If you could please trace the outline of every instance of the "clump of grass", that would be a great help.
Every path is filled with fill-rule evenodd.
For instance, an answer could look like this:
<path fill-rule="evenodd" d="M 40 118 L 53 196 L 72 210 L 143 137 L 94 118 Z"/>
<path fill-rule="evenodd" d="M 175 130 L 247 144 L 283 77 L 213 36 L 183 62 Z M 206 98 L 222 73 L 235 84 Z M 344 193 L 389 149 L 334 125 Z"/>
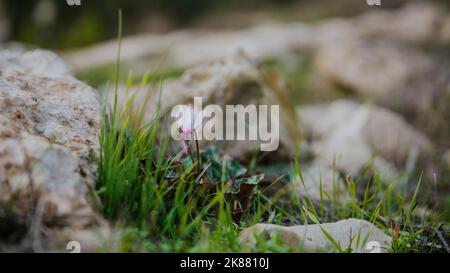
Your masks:
<path fill-rule="evenodd" d="M 115 117 L 106 114 L 101 133 L 101 154 L 99 173 L 98 193 L 102 202 L 101 211 L 114 222 L 124 223 L 127 229 L 121 250 L 128 251 L 268 251 L 283 252 L 300 250 L 290 248 L 275 238 L 265 241 L 259 240 L 254 246 L 242 246 L 237 242 L 240 229 L 261 222 L 287 225 L 321 223 L 350 218 L 365 219 L 375 224 L 388 234 L 392 233 L 391 223 L 395 222 L 401 229 L 401 236 L 395 237 L 391 251 L 395 252 L 412 251 L 440 251 L 444 250 L 437 237 L 430 241 L 416 240 L 424 229 L 419 226 L 424 220 L 414 216 L 413 212 L 417 202 L 418 186 L 412 198 L 408 199 L 407 192 L 395 190 L 395 183 L 386 186 L 386 182 L 376 176 L 364 185 L 362 181 L 346 180 L 346 191 L 329 194 L 322 191 L 320 200 L 313 200 L 307 195 L 300 198 L 293 192 L 286 195 L 276 194 L 268 197 L 265 187 L 257 187 L 250 190 L 252 198 L 245 204 L 229 196 L 227 192 L 230 188 L 225 181 L 218 181 L 213 185 L 199 183 L 207 171 L 209 162 L 202 159 L 203 167 L 200 176 L 196 170 L 196 163 L 182 164 L 182 154 L 174 152 L 170 147 L 170 137 L 163 134 L 165 130 L 160 121 L 161 117 L 158 113 L 152 121 L 138 128 L 130 126 L 129 120 L 133 118 L 119 109 Z M 291 177 L 302 174 L 299 162 L 294 160 L 291 170 Z M 336 251 L 343 252 L 349 251 L 343 246 L 339 246 Z M 236 207 L 240 208 L 241 214 L 236 218 Z M 283 179 L 278 179 L 270 183 L 282 183 Z M 343 200 L 343 195 L 351 197 Z"/>
<path fill-rule="evenodd" d="M 125 233 L 123 249 L 128 250 L 135 244 L 129 242 L 145 236 L 147 242 L 155 242 L 145 244 L 146 250 L 165 251 L 185 250 L 190 248 L 228 251 L 232 250 L 237 251 L 239 227 L 235 220 L 238 211 L 242 211 L 243 203 L 239 201 L 242 196 L 233 193 L 243 193 L 228 183 L 234 171 L 242 175 L 246 169 L 228 157 L 221 158 L 208 148 L 202 156 L 202 168 L 200 174 L 197 170 L 197 162 L 179 152 L 175 152 L 170 148 L 171 138 L 167 135 L 169 131 L 163 126 L 165 117 L 159 110 L 148 124 L 142 119 L 144 108 L 135 110 L 132 101 L 127 101 L 124 108 L 117 104 L 115 108 L 105 108 L 100 135 L 101 151 L 97 192 L 102 202 L 100 209 L 110 220 L 124 223 L 131 228 Z M 250 224 L 257 223 L 265 210 L 240 217 Z M 142 120 L 138 126 L 132 124 L 131 120 Z M 240 178 L 243 184 L 248 178 Z M 247 218 L 251 215 L 256 221 Z M 249 180 L 259 176 L 251 176 Z M 254 204 L 246 205 L 245 209 Z"/>
<path fill-rule="evenodd" d="M 125 234 L 125 238 L 145 237 L 147 242 L 155 242 L 156 246 L 151 244 L 145 246 L 155 250 L 170 250 L 189 249 L 205 238 L 204 234 L 213 233 L 207 238 L 216 238 L 224 243 L 222 249 L 236 249 L 236 239 L 239 229 L 233 222 L 232 205 L 227 197 L 229 187 L 224 180 L 216 182 L 213 186 L 203 184 L 201 180 L 208 168 L 201 173 L 195 172 L 197 162 L 189 164 L 180 164 L 183 153 L 169 154 L 170 138 L 162 127 L 165 116 L 157 110 L 153 119 L 147 123 L 143 119 L 145 108 L 135 109 L 132 96 L 123 106 L 118 103 L 117 98 L 120 70 L 121 17 L 119 12 L 119 46 L 114 89 L 114 98 L 113 107 L 104 107 L 100 138 L 101 145 L 97 191 L 101 201 L 100 210 L 112 221 L 124 222 L 126 226 L 133 227 Z M 140 86 L 150 84 L 153 88 L 157 85 L 148 81 L 149 77 L 144 77 Z M 129 77 L 127 87 L 132 87 L 132 78 Z M 144 232 L 132 232 L 136 229 Z"/>

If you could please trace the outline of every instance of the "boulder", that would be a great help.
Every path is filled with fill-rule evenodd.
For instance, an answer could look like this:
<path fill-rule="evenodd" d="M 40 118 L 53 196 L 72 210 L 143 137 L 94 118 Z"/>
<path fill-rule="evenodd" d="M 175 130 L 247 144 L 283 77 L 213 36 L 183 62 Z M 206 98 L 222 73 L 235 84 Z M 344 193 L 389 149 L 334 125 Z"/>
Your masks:
<path fill-rule="evenodd" d="M 409 3 L 398 9 L 390 10 L 376 10 L 351 18 L 335 18 L 321 22 L 316 27 L 315 49 L 313 53 L 313 69 L 325 93 L 329 90 L 329 86 L 335 87 L 358 94 L 364 100 L 374 102 L 399 112 L 432 134 L 439 132 L 440 123 L 446 122 L 440 118 L 438 123 L 435 118 L 449 111 L 450 99 L 450 93 L 447 87 L 449 82 L 449 70 L 447 65 L 441 61 L 446 55 L 445 51 L 440 53 L 438 48 L 446 48 L 442 45 L 450 43 L 449 26 L 449 16 L 443 7 L 435 3 L 422 2 Z M 422 50 L 425 48 L 433 48 L 436 50 Z"/>
<path fill-rule="evenodd" d="M 326 44 L 321 47 L 315 56 L 314 64 L 315 70 L 321 78 L 337 86 L 342 87 L 358 94 L 362 97 L 403 112 L 419 113 L 433 110 L 445 89 L 446 79 L 446 72 L 439 67 L 434 60 L 417 49 L 404 45 L 396 44 L 392 42 L 369 39 L 348 39 Z"/>
<path fill-rule="evenodd" d="M 343 252 L 350 248 L 352 252 L 363 253 L 378 253 L 387 252 L 390 246 L 391 238 L 384 233 L 384 232 L 368 221 L 356 219 L 347 219 L 332 223 L 291 226 L 283 226 L 271 224 L 257 224 L 241 231 L 239 241 L 244 244 L 251 244 L 255 242 L 256 238 L 268 239 L 276 235 L 280 237 L 281 241 L 289 246 L 298 248 L 306 252 L 335 252 L 339 250 L 329 238 L 326 234 L 330 235 Z"/>
<path fill-rule="evenodd" d="M 174 31 L 162 34 L 150 33 L 124 37 L 122 41 L 122 53 L 121 58 L 125 66 L 143 72 L 148 69 L 149 64 L 159 67 L 163 58 L 166 65 L 174 67 L 191 67 L 208 61 L 217 60 L 224 57 L 237 49 L 244 49 L 255 59 L 273 58 L 296 52 L 308 50 L 314 50 L 325 44 L 332 44 L 337 40 L 344 40 L 358 38 L 380 38 L 413 44 L 424 44 L 438 42 L 450 43 L 448 28 L 448 13 L 444 14 L 444 8 L 434 2 L 407 3 L 399 9 L 376 9 L 351 18 L 329 18 L 316 23 L 294 22 L 289 23 L 281 22 L 275 17 L 258 26 L 236 30 L 190 30 Z M 112 40 L 65 53 L 64 58 L 77 71 L 84 71 L 88 69 L 114 64 L 116 60 L 117 40 Z"/>
<path fill-rule="evenodd" d="M 345 196 L 346 194 L 343 182 L 337 170 L 333 170 L 333 168 L 328 166 L 317 160 L 312 163 L 307 165 L 304 167 L 301 166 L 302 178 L 298 174 L 291 183 L 290 182 L 286 188 L 288 193 L 294 191 L 300 198 L 304 197 L 308 197 L 313 200 L 318 201 L 330 201 L 334 194 L 341 196 Z M 321 186 L 322 188 L 322 196 L 321 193 Z"/>
<path fill-rule="evenodd" d="M 329 44 L 338 41 L 360 39 L 381 39 L 393 42 L 399 42 L 404 44 L 417 45 L 441 43 L 449 43 L 450 41 L 446 35 L 447 20 L 448 14 L 442 6 L 436 3 L 423 1 L 419 2 L 414 1 L 396 9 L 377 9 L 366 12 L 354 17 L 331 18 L 320 22 L 315 26 L 315 46 L 320 45 Z"/>
<path fill-rule="evenodd" d="M 330 104 L 307 106 L 300 107 L 299 111 L 304 127 L 304 132 L 312 138 L 312 151 L 318 159 L 331 167 L 335 164 L 336 168 L 352 175 L 356 175 L 365 166 L 371 162 L 376 171 L 388 174 L 395 171 L 391 166 L 405 164 L 409 157 L 415 154 L 422 155 L 431 153 L 432 146 L 427 137 L 412 127 L 401 117 L 392 111 L 368 104 L 361 104 L 351 101 L 339 100 Z"/>
<path fill-rule="evenodd" d="M 312 46 L 311 42 L 314 35 L 314 29 L 305 23 L 297 22 L 288 24 L 275 24 L 263 25 L 240 30 L 191 30 L 175 31 L 163 34 L 147 33 L 123 38 L 121 59 L 125 66 L 144 72 L 149 66 L 160 67 L 162 58 L 164 60 L 163 66 L 187 68 L 223 58 L 237 50 L 241 49 L 247 51 L 253 59 L 260 59 L 272 57 Z M 114 64 L 116 60 L 117 40 L 111 40 L 74 51 L 66 52 L 63 58 L 77 71 L 82 71 L 93 68 Z"/>
<path fill-rule="evenodd" d="M 450 43 L 450 15 L 445 16 L 447 17 L 442 18 L 442 24 L 440 34 L 441 41 L 445 42 L 446 43 Z"/>
<path fill-rule="evenodd" d="M 63 228 L 78 230 L 93 226 L 107 226 L 96 213 L 88 201 L 88 187 L 94 187 L 97 169 L 96 162 L 99 150 L 98 138 L 100 119 L 100 104 L 95 90 L 74 78 L 66 64 L 54 53 L 42 49 L 23 53 L 12 51 L 0 51 L 0 207 L 3 212 L 0 216 L 13 214 L 17 220 L 25 225 L 28 231 L 23 235 L 21 248 L 38 251 L 50 250 L 53 244 L 64 242 L 65 238 L 54 238 L 51 228 Z"/>
<path fill-rule="evenodd" d="M 450 149 L 447 149 L 442 156 L 442 164 L 444 169 L 448 171 L 450 171 Z"/>
<path fill-rule="evenodd" d="M 381 9 L 361 15 L 353 19 L 353 24 L 357 26 L 361 29 L 365 36 L 382 37 L 386 39 L 397 40 L 410 43 L 421 43 L 436 42 L 439 37 L 439 31 L 444 22 L 445 15 L 444 8 L 438 4 L 431 2 L 422 1 L 409 3 L 398 9 L 392 10 L 387 10 Z"/>

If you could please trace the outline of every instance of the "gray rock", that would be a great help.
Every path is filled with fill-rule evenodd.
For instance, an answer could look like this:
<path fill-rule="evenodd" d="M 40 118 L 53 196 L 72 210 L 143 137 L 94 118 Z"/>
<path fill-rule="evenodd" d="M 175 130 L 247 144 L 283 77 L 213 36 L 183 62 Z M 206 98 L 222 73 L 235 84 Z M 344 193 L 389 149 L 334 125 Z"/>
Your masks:
<path fill-rule="evenodd" d="M 11 51 L 0 51 L 0 207 L 12 201 L 13 211 L 27 222 L 31 216 L 36 224 L 28 227 L 32 231 L 40 230 L 46 227 L 65 227 L 74 230 L 79 230 L 91 225 L 105 225 L 102 219 L 94 211 L 88 201 L 88 187 L 94 186 L 96 175 L 96 162 L 99 146 L 98 140 L 100 117 L 100 104 L 95 90 L 75 79 L 66 64 L 52 52 L 40 50 L 23 53 Z M 54 233 L 48 232 L 49 244 L 35 244 L 36 241 L 41 241 L 40 232 L 30 233 L 32 250 L 39 251 L 46 250 L 55 238 L 51 238 Z"/>
<path fill-rule="evenodd" d="M 255 236 L 262 236 L 262 238 L 270 238 L 276 234 L 281 237 L 282 242 L 293 247 L 297 247 L 306 252 L 316 252 L 329 251 L 334 252 L 338 250 L 326 236 L 324 230 L 337 242 L 342 250 L 351 248 L 352 252 L 365 253 L 376 252 L 374 253 L 387 252 L 390 245 L 391 238 L 384 233 L 384 232 L 368 221 L 356 219 L 347 219 L 333 223 L 315 224 L 311 225 L 283 226 L 271 224 L 258 224 L 243 230 L 238 238 L 241 243 L 247 244 L 255 242 Z"/>
<path fill-rule="evenodd" d="M 442 41 L 445 43 L 450 43 L 450 15 L 446 15 L 448 16 L 442 18 L 442 24 L 440 34 L 441 41 Z"/>
<path fill-rule="evenodd" d="M 249 52 L 251 58 L 260 59 L 276 56 L 295 51 L 300 48 L 311 47 L 312 37 L 314 37 L 314 30 L 311 26 L 298 22 L 289 24 L 269 24 L 236 31 L 222 30 L 193 30 L 175 31 L 164 34 L 142 34 L 123 38 L 121 59 L 125 65 L 131 65 L 134 70 L 140 67 L 143 73 L 148 68 L 150 64 L 159 67 L 163 58 L 165 65 L 176 67 L 190 67 L 207 62 L 221 59 L 237 50 L 242 49 Z M 117 40 L 112 40 L 64 54 L 64 58 L 77 71 L 113 64 L 116 59 Z"/>
<path fill-rule="evenodd" d="M 405 42 L 413 43 L 436 42 L 436 39 L 439 39 L 439 31 L 444 15 L 444 7 L 432 2 L 420 1 L 422 2 L 413 2 L 405 5 L 401 8 L 396 10 L 387 10 L 381 9 L 361 15 L 353 20 L 354 25 L 358 26 L 363 32 L 365 36 L 382 37 L 386 39 L 397 40 Z"/>
<path fill-rule="evenodd" d="M 442 156 L 442 160 L 444 168 L 449 171 L 450 171 L 450 149 L 446 150 Z"/>
<path fill-rule="evenodd" d="M 450 94 L 447 89 L 449 72 L 448 67 L 423 49 L 422 44 L 444 44 L 450 42 L 448 13 L 439 4 L 423 2 L 415 2 L 394 10 L 376 10 L 351 18 L 339 18 L 324 21 L 317 26 L 317 40 L 313 59 L 314 69 L 320 81 L 326 86 L 330 85 L 352 91 L 366 100 L 373 101 L 415 119 L 422 121 L 421 127 L 436 123 L 435 116 L 448 110 L 448 98 Z M 447 100 L 447 105 L 441 106 L 442 100 Z"/>
<path fill-rule="evenodd" d="M 332 168 L 334 162 L 337 168 L 355 176 L 367 163 L 372 162 L 374 167 L 378 172 L 388 174 L 394 172 L 393 163 L 405 164 L 409 157 L 417 151 L 418 155 L 430 153 L 432 148 L 430 141 L 421 133 L 408 124 L 397 113 L 372 105 L 362 105 L 351 101 L 339 100 L 327 105 L 303 106 L 298 110 L 304 125 L 304 131 L 311 136 L 313 140 L 312 144 L 314 153 L 318 159 Z"/>
<path fill-rule="evenodd" d="M 321 200 L 324 201 L 331 200 L 334 194 L 341 197 L 346 197 L 346 194 L 343 183 L 337 170 L 332 170 L 334 169 L 319 161 L 316 161 L 311 164 L 301 167 L 303 182 L 299 175 L 297 175 L 292 182 L 287 185 L 287 191 L 290 192 L 295 191 L 299 197 L 307 197 L 317 201 Z M 321 194 L 321 183 L 322 185 L 322 197 Z"/>
<path fill-rule="evenodd" d="M 191 30 L 175 31 L 164 34 L 143 34 L 122 38 L 122 54 L 121 58 L 125 65 L 131 66 L 135 72 L 137 68 L 143 72 L 148 69 L 149 64 L 159 67 L 162 58 L 167 65 L 177 67 L 190 67 L 201 63 L 220 59 L 237 49 L 243 49 L 249 52 L 251 57 L 257 59 L 271 58 L 306 50 L 314 50 L 325 44 L 333 44 L 338 40 L 374 37 L 409 43 L 450 42 L 448 34 L 448 22 L 443 8 L 435 3 L 423 1 L 419 3 L 406 4 L 399 9 L 393 10 L 377 9 L 352 18 L 331 18 L 313 24 L 301 22 L 283 23 L 274 18 L 256 27 L 238 30 Z M 65 59 L 77 71 L 114 64 L 116 60 L 117 40 L 112 40 L 63 54 Z"/>
<path fill-rule="evenodd" d="M 330 44 L 347 40 L 364 39 L 381 39 L 393 42 L 399 42 L 404 44 L 417 45 L 435 43 L 450 43 L 446 35 L 447 19 L 448 13 L 444 12 L 445 8 L 438 4 L 431 2 L 415 2 L 409 3 L 397 9 L 375 9 L 350 18 L 345 17 L 328 19 L 318 23 L 315 29 L 315 46 L 321 45 Z"/>
<path fill-rule="evenodd" d="M 417 49 L 387 41 L 382 41 L 371 39 L 348 39 L 326 44 L 320 48 L 315 57 L 315 69 L 319 76 L 332 84 L 349 89 L 358 94 L 394 109 L 416 113 L 433 110 L 441 93 L 445 91 L 444 87 L 446 82 L 446 72 L 442 69 L 430 58 Z"/>

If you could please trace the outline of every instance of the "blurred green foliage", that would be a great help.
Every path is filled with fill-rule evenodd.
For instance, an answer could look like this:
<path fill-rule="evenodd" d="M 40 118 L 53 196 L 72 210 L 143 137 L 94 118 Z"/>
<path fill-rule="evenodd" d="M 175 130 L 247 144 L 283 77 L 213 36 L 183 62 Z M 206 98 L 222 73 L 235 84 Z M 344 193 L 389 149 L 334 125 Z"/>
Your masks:
<path fill-rule="evenodd" d="M 111 79 L 113 79 L 115 74 L 115 66 L 105 66 L 96 68 L 79 71 L 76 73 L 76 77 L 82 81 L 96 88 L 100 88 L 103 84 L 112 83 Z M 179 68 L 173 68 L 160 72 L 154 72 L 149 75 L 148 82 L 154 84 L 158 83 L 167 79 L 176 78 L 182 75 L 184 70 Z M 119 82 L 126 83 L 130 77 L 130 73 L 121 73 L 119 76 Z M 134 82 L 138 82 L 145 76 L 142 74 L 131 74 L 131 80 Z"/>
<path fill-rule="evenodd" d="M 126 20 L 125 33 L 133 33 L 134 26 L 143 19 L 158 13 L 168 16 L 175 27 L 179 27 L 211 8 L 229 8 L 273 4 L 280 5 L 292 3 L 296 0 L 247 0 L 243 1 L 235 0 L 153 0 L 149 1 L 129 0 L 81 0 L 81 6 L 69 6 L 65 0 L 4 0 L 0 2 L 0 10 L 3 6 L 4 11 L 0 12 L 0 16 L 5 16 L 9 22 L 9 29 L 6 39 L 35 45 L 41 47 L 56 48 L 79 47 L 115 37 L 117 30 L 117 10 L 122 7 Z"/>

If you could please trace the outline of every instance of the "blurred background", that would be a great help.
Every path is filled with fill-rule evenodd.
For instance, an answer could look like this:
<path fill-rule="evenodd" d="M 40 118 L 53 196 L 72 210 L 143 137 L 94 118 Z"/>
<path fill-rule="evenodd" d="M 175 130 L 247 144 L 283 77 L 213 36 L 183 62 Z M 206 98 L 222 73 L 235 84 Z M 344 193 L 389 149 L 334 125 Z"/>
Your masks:
<path fill-rule="evenodd" d="M 58 49 L 84 46 L 116 37 L 117 11 L 120 6 L 123 10 L 126 19 L 125 33 L 130 35 L 145 32 L 153 32 L 162 33 L 181 28 L 236 29 L 276 21 L 316 21 L 327 17 L 350 16 L 379 7 L 370 7 L 365 0 L 345 0 L 337 1 L 317 0 L 313 1 L 301 0 L 155 0 L 148 1 L 128 0 L 82 0 L 81 7 L 73 6 L 69 7 L 65 0 L 1 0 L 0 5 L 0 40 L 5 41 L 12 40 L 47 48 Z M 382 1 L 382 9 L 396 8 L 410 1 L 405 0 Z M 448 5 L 446 0 L 436 1 Z"/>

